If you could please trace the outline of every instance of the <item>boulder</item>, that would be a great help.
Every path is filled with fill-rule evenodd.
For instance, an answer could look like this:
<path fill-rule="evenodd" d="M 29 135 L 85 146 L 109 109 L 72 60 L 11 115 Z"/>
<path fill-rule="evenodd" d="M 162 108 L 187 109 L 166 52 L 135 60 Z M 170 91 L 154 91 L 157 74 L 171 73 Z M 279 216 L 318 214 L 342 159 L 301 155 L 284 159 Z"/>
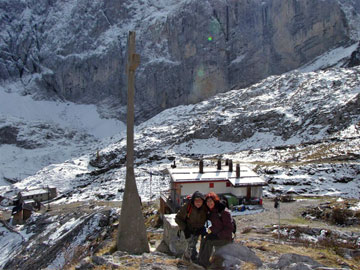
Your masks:
<path fill-rule="evenodd" d="M 184 253 L 187 243 L 185 239 L 184 234 L 181 232 L 178 237 L 178 234 L 179 228 L 176 222 L 175 223 L 175 218 L 176 214 L 171 214 L 167 215 L 164 215 L 163 220 L 163 226 L 164 230 L 163 235 L 163 240 L 157 250 L 160 252 L 169 253 L 176 256 L 180 257 Z M 166 248 L 167 246 L 168 250 Z"/>
<path fill-rule="evenodd" d="M 274 269 L 287 270 L 295 270 L 300 269 L 304 270 L 311 269 L 315 269 L 319 267 L 320 267 L 324 266 L 322 265 L 310 257 L 297 254 L 289 253 L 287 254 L 283 254 L 279 259 L 278 263 L 276 264 L 270 264 L 270 267 Z"/>
<path fill-rule="evenodd" d="M 233 267 L 237 265 L 241 265 L 242 262 L 248 262 L 252 263 L 258 267 L 262 266 L 262 262 L 259 257 L 257 257 L 255 253 L 247 247 L 241 245 L 237 243 L 232 243 L 217 249 L 214 255 L 214 262 L 221 262 L 221 266 L 225 268 L 226 269 L 231 269 L 231 267 Z"/>

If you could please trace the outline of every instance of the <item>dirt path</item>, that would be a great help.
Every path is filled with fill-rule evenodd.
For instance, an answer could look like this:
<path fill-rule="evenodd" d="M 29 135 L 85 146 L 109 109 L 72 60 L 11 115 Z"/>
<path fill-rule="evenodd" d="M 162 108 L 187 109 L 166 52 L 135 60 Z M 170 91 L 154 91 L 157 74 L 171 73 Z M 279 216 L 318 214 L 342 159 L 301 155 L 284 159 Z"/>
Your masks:
<path fill-rule="evenodd" d="M 65 204 L 51 204 L 50 206 L 50 210 L 46 210 L 49 214 L 54 215 L 65 214 L 70 212 L 79 211 L 86 213 L 91 213 L 95 212 L 96 208 L 100 207 L 104 209 L 119 208 L 121 207 L 121 202 L 117 201 L 82 201 L 78 202 L 74 202 Z"/>

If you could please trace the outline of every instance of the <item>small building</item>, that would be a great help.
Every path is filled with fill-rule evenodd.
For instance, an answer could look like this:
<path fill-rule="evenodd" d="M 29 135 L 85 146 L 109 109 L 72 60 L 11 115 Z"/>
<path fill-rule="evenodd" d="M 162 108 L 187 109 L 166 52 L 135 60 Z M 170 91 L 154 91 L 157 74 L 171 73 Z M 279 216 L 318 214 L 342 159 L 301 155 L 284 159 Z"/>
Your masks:
<path fill-rule="evenodd" d="M 222 169 L 221 162 L 219 159 L 217 167 L 203 167 L 203 161 L 199 161 L 199 167 L 176 168 L 175 166 L 168 170 L 170 177 L 170 188 L 167 192 L 163 192 L 160 197 L 160 211 L 162 214 L 169 213 L 173 213 L 177 211 L 183 203 L 187 196 L 192 194 L 195 191 L 199 191 L 205 194 L 212 191 L 219 195 L 228 202 L 229 207 L 234 206 L 252 204 L 262 205 L 263 186 L 267 185 L 264 180 L 246 165 L 237 164 L 235 170 L 233 170 L 233 164 L 231 160 L 228 161 L 226 166 Z"/>
<path fill-rule="evenodd" d="M 40 202 L 50 200 L 56 197 L 57 196 L 57 192 L 56 187 L 49 187 L 45 188 L 41 188 L 26 190 L 24 190 L 18 193 L 18 199 L 21 201 L 32 200 Z"/>
<path fill-rule="evenodd" d="M 30 218 L 32 213 L 34 209 L 33 209 L 32 205 L 23 203 L 24 202 L 19 202 L 18 205 L 15 206 L 12 211 L 13 219 L 13 223 L 16 224 L 22 224 L 29 218 Z"/>

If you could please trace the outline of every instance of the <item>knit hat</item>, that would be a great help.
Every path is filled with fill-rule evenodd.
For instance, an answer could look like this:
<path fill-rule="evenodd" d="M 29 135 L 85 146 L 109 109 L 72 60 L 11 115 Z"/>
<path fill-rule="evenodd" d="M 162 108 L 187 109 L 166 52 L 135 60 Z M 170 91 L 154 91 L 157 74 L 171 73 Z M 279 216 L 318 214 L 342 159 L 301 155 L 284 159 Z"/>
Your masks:
<path fill-rule="evenodd" d="M 201 198 L 203 201 L 205 198 L 204 194 L 200 193 L 202 192 L 196 191 L 195 191 L 192 196 L 191 201 L 192 199 L 192 203 L 196 198 Z"/>

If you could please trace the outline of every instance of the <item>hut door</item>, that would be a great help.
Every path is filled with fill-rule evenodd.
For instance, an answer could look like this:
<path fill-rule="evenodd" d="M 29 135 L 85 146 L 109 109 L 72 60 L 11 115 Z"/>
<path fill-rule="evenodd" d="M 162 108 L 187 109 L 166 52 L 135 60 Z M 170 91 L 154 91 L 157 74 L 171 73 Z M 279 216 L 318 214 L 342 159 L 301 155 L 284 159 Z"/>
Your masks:
<path fill-rule="evenodd" d="M 246 195 L 248 201 L 249 200 L 251 199 L 251 187 L 249 187 L 251 186 L 247 187 L 247 197 Z"/>

